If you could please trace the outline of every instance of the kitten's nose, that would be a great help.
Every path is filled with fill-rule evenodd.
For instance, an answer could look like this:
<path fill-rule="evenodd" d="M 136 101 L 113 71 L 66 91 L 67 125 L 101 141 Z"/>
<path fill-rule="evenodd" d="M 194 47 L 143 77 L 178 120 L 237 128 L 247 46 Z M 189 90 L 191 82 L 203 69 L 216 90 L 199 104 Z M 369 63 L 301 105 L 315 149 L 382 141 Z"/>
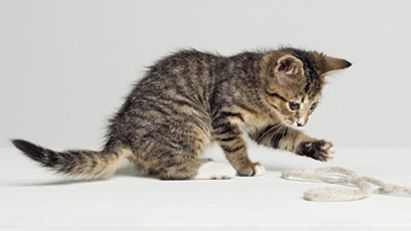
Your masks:
<path fill-rule="evenodd" d="M 304 126 L 307 122 L 307 120 L 303 118 L 300 118 L 295 122 L 298 127 L 300 127 Z"/>

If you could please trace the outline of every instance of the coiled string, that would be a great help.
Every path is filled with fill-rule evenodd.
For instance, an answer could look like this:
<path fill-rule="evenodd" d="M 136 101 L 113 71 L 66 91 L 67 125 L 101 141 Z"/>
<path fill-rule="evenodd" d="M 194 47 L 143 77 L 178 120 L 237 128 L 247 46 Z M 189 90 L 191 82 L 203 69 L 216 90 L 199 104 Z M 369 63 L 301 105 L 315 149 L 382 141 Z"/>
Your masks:
<path fill-rule="evenodd" d="M 323 183 L 336 184 L 346 186 L 350 186 L 350 188 L 321 188 L 308 190 L 304 194 L 304 200 L 329 202 L 346 201 L 352 201 L 364 199 L 373 194 L 389 194 L 406 195 L 411 196 L 411 188 L 403 186 L 388 184 L 380 180 L 370 177 L 357 175 L 355 172 L 341 167 L 326 167 L 310 170 L 297 170 L 283 171 L 281 177 L 284 179 Z"/>

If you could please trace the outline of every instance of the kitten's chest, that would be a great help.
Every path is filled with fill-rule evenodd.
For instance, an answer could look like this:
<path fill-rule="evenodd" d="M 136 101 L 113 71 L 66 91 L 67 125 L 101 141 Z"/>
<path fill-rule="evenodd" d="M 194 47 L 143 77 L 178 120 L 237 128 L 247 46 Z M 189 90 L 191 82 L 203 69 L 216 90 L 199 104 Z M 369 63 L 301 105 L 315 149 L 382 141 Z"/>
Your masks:
<path fill-rule="evenodd" d="M 235 122 L 241 129 L 242 130 L 247 133 L 252 133 L 265 127 L 269 125 L 278 123 L 279 122 L 278 118 L 273 115 L 260 111 L 253 111 L 239 110 L 238 112 L 242 115 L 242 119 L 238 119 Z"/>

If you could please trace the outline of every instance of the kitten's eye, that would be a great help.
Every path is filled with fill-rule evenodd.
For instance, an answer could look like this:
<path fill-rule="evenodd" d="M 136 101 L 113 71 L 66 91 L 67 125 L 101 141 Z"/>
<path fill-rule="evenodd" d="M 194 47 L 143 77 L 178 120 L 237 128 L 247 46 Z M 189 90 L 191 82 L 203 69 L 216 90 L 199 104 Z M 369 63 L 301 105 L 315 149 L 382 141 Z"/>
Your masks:
<path fill-rule="evenodd" d="M 300 104 L 295 102 L 289 102 L 289 106 L 290 110 L 295 111 L 300 109 Z"/>

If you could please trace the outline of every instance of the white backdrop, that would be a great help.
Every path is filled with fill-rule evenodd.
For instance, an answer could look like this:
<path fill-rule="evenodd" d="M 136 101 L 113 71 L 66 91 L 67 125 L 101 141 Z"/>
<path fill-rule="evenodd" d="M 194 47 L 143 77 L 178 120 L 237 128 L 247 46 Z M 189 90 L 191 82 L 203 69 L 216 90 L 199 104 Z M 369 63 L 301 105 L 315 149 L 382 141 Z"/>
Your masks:
<path fill-rule="evenodd" d="M 106 121 L 117 109 L 130 89 L 131 84 L 141 77 L 146 67 L 162 56 L 176 49 L 189 47 L 229 55 L 246 49 L 275 48 L 281 45 L 292 45 L 300 48 L 315 49 L 350 60 L 354 64 L 349 70 L 331 77 L 320 106 L 305 129 L 310 134 L 333 141 L 338 146 L 410 146 L 411 91 L 410 60 L 411 48 L 411 1 L 374 1 L 356 1 L 302 0 L 298 1 L 218 0 L 197 1 L 193 0 L 146 0 L 134 1 L 72 0 L 68 1 L 42 0 L 0 0 L 0 147 L 9 147 L 8 139 L 15 137 L 24 138 L 55 148 L 97 148 L 102 142 Z"/>

